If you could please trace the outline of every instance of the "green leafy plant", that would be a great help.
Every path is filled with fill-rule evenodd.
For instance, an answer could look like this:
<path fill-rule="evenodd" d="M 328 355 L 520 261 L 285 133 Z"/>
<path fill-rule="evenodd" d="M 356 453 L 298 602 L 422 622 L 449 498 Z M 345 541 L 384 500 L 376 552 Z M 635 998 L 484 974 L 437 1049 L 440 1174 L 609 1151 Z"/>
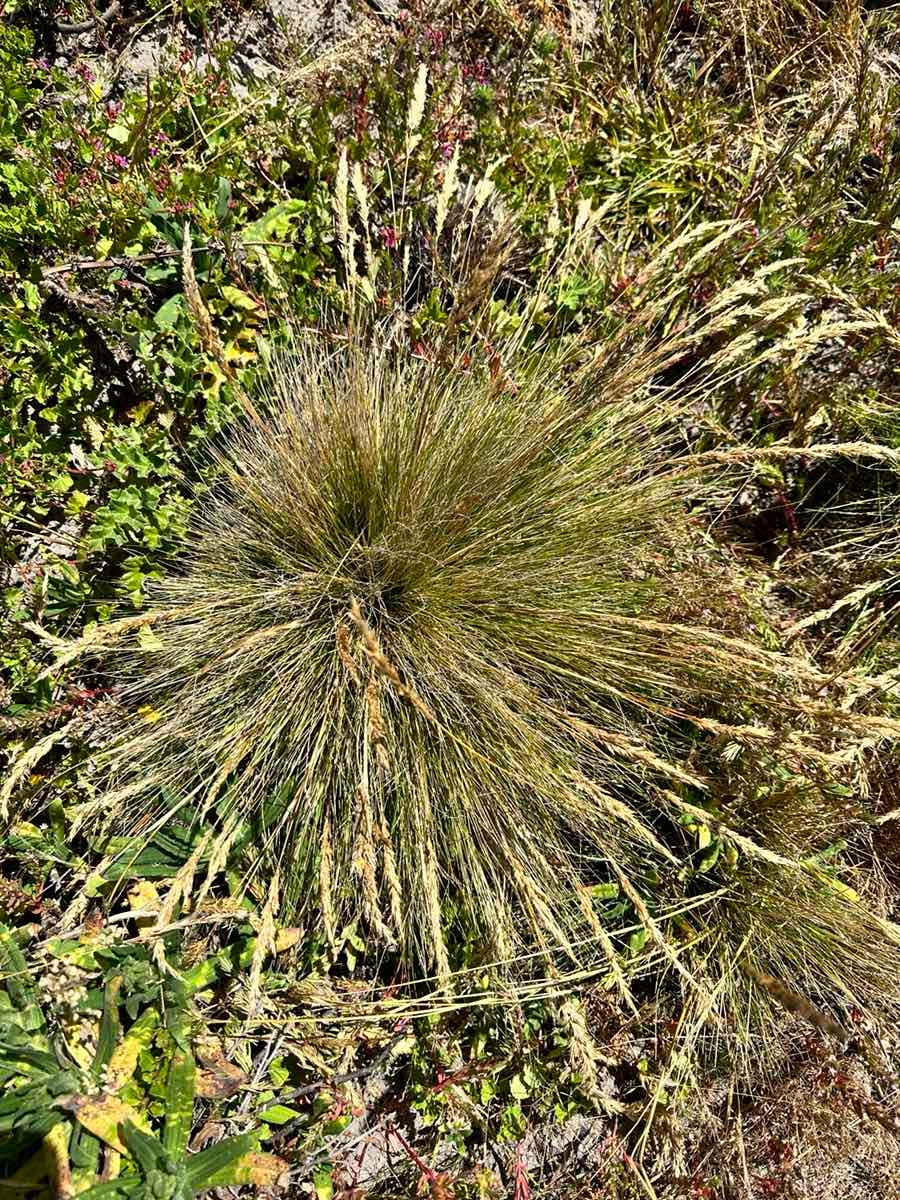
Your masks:
<path fill-rule="evenodd" d="M 0 1166 L 15 1183 L 37 1187 L 49 1177 L 58 1186 L 76 1185 L 79 1192 L 154 1196 L 160 1187 L 168 1187 L 167 1195 L 185 1195 L 227 1184 L 272 1182 L 285 1169 L 281 1160 L 258 1151 L 260 1132 L 256 1129 L 224 1140 L 197 1153 L 188 1153 L 198 1075 L 190 1044 L 190 996 L 212 984 L 225 968 L 240 961 L 239 953 L 204 960 L 177 976 L 158 972 L 148 948 L 90 938 L 57 940 L 49 945 L 50 957 L 39 979 L 20 949 L 15 930 L 0 930 L 0 1076 L 5 1090 L 0 1106 Z M 102 1183 L 97 1178 L 110 1151 L 125 1158 L 123 1174 Z M 147 1051 L 155 1042 L 158 1056 L 157 1071 L 137 1082 Z M 150 1119 L 160 1109 L 163 1128 L 158 1138 L 150 1133 Z M 121 1009 L 132 1019 L 123 1034 Z M 161 1072 L 163 1086 L 158 1090 L 153 1077 Z M 90 986 L 99 975 L 100 987 Z"/>

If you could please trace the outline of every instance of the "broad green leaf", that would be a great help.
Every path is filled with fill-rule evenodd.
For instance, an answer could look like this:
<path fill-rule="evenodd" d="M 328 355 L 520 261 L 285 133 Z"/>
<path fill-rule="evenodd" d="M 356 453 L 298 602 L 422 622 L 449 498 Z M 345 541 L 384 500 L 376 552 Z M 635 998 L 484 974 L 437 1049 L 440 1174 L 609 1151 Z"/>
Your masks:
<path fill-rule="evenodd" d="M 220 290 L 223 297 L 234 307 L 240 310 L 248 311 L 255 310 L 259 307 L 257 301 L 245 292 L 232 285 L 224 284 Z"/>
<path fill-rule="evenodd" d="M 116 1048 L 121 1030 L 118 1014 L 118 998 L 122 983 L 122 976 L 113 976 L 108 980 L 104 991 L 103 1010 L 93 1063 L 93 1068 L 97 1070 L 109 1062 Z"/>
<path fill-rule="evenodd" d="M 49 940 L 47 947 L 48 952 L 55 958 L 60 959 L 87 970 L 98 970 L 98 964 L 96 957 L 97 945 L 91 945 L 90 942 L 58 938 Z"/>
<path fill-rule="evenodd" d="M 300 1111 L 285 1105 L 279 1104 L 275 1104 L 259 1113 L 260 1120 L 273 1125 L 281 1125 L 302 1115 Z"/>
<path fill-rule="evenodd" d="M 42 301 L 38 287 L 32 281 L 26 280 L 23 283 L 26 305 L 29 310 L 36 313 L 40 311 Z"/>
<path fill-rule="evenodd" d="M 245 227 L 240 236 L 245 246 L 258 241 L 262 242 L 283 238 L 287 235 L 292 225 L 306 209 L 305 201 L 296 199 L 279 203 L 253 222 Z"/>
<path fill-rule="evenodd" d="M 224 220 L 229 213 L 229 204 L 232 194 L 232 186 L 231 181 L 223 177 L 219 177 L 217 182 L 216 215 L 220 222 Z"/>
<path fill-rule="evenodd" d="M 126 1120 L 121 1123 L 119 1130 L 121 1141 L 121 1152 L 128 1154 L 145 1173 L 156 1170 L 164 1170 L 166 1156 L 159 1140 L 140 1128 L 131 1120 Z"/>
<path fill-rule="evenodd" d="M 185 310 L 184 296 L 177 294 L 166 301 L 157 311 L 154 317 L 154 323 L 160 329 L 169 329 L 175 326 Z"/>
<path fill-rule="evenodd" d="M 634 953 L 640 952 L 644 947 L 646 943 L 648 934 L 646 927 L 641 927 L 633 932 L 630 936 L 629 941 L 629 949 Z"/>
<path fill-rule="evenodd" d="M 165 1106 L 165 1123 L 163 1137 L 163 1146 L 167 1153 L 174 1157 L 182 1154 L 187 1146 L 193 1121 L 195 1066 L 194 1057 L 189 1053 L 178 1051 L 172 1058 L 167 1080 Z"/>
<path fill-rule="evenodd" d="M 331 1200 L 334 1195 L 333 1170 L 331 1163 L 321 1163 L 314 1168 L 312 1176 L 313 1186 L 317 1200 Z"/>
<path fill-rule="evenodd" d="M 236 1166 L 243 1157 L 253 1152 L 256 1142 L 255 1134 L 247 1133 L 226 1139 L 207 1148 L 189 1159 L 186 1172 L 189 1184 L 196 1190 L 212 1187 L 228 1186 L 232 1183 Z"/>

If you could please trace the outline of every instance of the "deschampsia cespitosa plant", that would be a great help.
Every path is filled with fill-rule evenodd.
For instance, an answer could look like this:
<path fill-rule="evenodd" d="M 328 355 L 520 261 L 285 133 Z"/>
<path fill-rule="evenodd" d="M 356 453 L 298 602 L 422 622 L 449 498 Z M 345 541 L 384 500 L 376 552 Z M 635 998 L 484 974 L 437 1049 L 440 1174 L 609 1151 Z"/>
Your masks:
<path fill-rule="evenodd" d="M 382 332 L 303 337 L 265 378 L 255 412 L 215 448 L 215 483 L 199 495 L 181 564 L 157 586 L 141 648 L 118 652 L 126 721 L 102 758 L 108 782 L 91 818 L 119 831 L 158 826 L 176 816 L 204 824 L 209 883 L 249 824 L 254 829 L 247 873 L 266 884 L 272 905 L 317 921 L 327 942 L 354 920 L 409 967 L 448 983 L 459 964 L 454 947 L 472 939 L 507 978 L 585 968 L 607 971 L 629 995 L 619 942 L 595 899 L 615 887 L 656 950 L 647 960 L 675 971 L 708 1017 L 768 972 L 811 988 L 826 1001 L 875 998 L 899 962 L 894 929 L 836 887 L 815 856 L 842 821 L 830 818 L 829 783 L 853 757 L 861 719 L 822 698 L 827 681 L 808 661 L 768 649 L 746 632 L 703 617 L 705 592 L 720 585 L 715 569 L 687 551 L 702 516 L 690 515 L 709 479 L 684 432 L 713 389 L 777 351 L 777 339 L 747 303 L 748 283 L 701 319 L 662 326 L 663 304 L 625 321 L 614 343 L 549 337 L 525 321 L 515 335 L 490 341 L 481 332 L 415 357 Z M 724 741 L 740 759 L 718 789 L 710 778 Z M 767 771 L 785 781 L 780 804 L 761 783 Z M 700 922 L 708 930 L 693 953 L 681 946 Z M 668 920 L 673 909 L 700 904 L 688 923 Z M 714 862 L 698 865 L 713 838 L 721 850 Z"/>

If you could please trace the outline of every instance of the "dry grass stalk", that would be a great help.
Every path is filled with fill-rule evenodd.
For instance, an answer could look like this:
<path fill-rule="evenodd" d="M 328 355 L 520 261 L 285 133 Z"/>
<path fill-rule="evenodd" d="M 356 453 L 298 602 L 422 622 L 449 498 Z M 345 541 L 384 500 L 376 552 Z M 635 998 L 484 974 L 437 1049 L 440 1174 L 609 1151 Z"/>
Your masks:
<path fill-rule="evenodd" d="M 452 974 L 443 927 L 438 866 L 436 856 L 430 844 L 424 843 L 422 850 L 421 873 L 421 885 L 424 898 L 429 938 L 427 953 L 434 968 L 439 986 L 443 988 L 449 986 Z"/>
<path fill-rule="evenodd" d="M 388 680 L 399 697 L 407 702 L 429 721 L 434 723 L 436 719 L 434 713 L 414 688 L 404 683 L 395 667 L 384 653 L 376 635 L 363 616 L 357 599 L 353 596 L 348 615 L 361 633 L 365 650 L 374 671 Z"/>
<path fill-rule="evenodd" d="M 248 1016 L 253 1016 L 259 1009 L 262 992 L 262 973 L 265 959 L 276 950 L 276 914 L 279 908 L 280 890 L 279 875 L 277 869 L 269 884 L 257 931 L 256 943 L 252 957 L 248 982 L 246 1009 Z"/>
<path fill-rule="evenodd" d="M 352 291 L 359 279 L 356 269 L 354 249 L 355 237 L 350 227 L 348 197 L 349 172 L 346 148 L 343 148 L 339 157 L 335 179 L 334 207 L 336 235 L 345 271 L 348 288 Z"/>
<path fill-rule="evenodd" d="M 453 338 L 463 324 L 478 310 L 482 308 L 499 271 L 507 260 L 514 244 L 512 229 L 510 223 L 502 223 L 493 233 L 488 243 L 461 283 L 454 298 L 454 302 L 447 319 L 444 336 L 448 341 Z"/>
<path fill-rule="evenodd" d="M 363 783 L 357 788 L 357 828 L 354 852 L 353 865 L 360 881 L 364 914 L 368 924 L 378 939 L 390 947 L 398 943 L 395 935 L 383 920 L 380 909 L 379 890 L 377 880 L 377 855 L 374 820 L 368 789 Z"/>
<path fill-rule="evenodd" d="M 5 821 L 9 820 L 11 802 L 17 789 L 33 768 L 51 753 L 53 749 L 84 726 L 86 718 L 82 713 L 16 755 L 7 770 L 5 777 L 0 785 L 0 820 Z"/>
<path fill-rule="evenodd" d="M 339 621 L 335 628 L 335 636 L 338 655 L 353 683 L 357 687 L 361 686 L 362 682 L 358 667 L 352 655 L 348 631 L 343 621 Z"/>
<path fill-rule="evenodd" d="M 812 461 L 820 461 L 837 458 L 848 458 L 855 461 L 865 461 L 880 462 L 894 468 L 900 468 L 900 451 L 891 447 L 869 442 L 839 442 L 806 445 L 776 444 L 760 447 L 736 446 L 721 450 L 708 451 L 698 455 L 696 460 L 698 464 L 728 464 L 750 463 L 758 461 L 803 458 Z"/>
<path fill-rule="evenodd" d="M 201 839 L 189 857 L 174 877 L 164 899 L 160 905 L 152 926 L 144 931 L 144 935 L 152 938 L 154 931 L 170 926 L 180 906 L 189 900 L 192 894 L 195 875 L 209 843 L 211 835 L 205 834 Z M 154 960 L 161 971 L 168 972 L 172 970 L 165 957 L 165 948 L 161 939 L 157 939 L 154 944 L 153 951 Z"/>
<path fill-rule="evenodd" d="M 71 642 L 49 635 L 38 626 L 28 623 L 25 627 L 36 633 L 56 650 L 54 661 L 39 674 L 38 681 L 51 676 L 83 655 L 98 651 L 124 638 L 130 633 L 162 623 L 177 616 L 178 610 L 158 610 L 153 612 L 120 619 L 106 624 L 94 624 L 80 638 Z"/>
<path fill-rule="evenodd" d="M 763 973 L 745 962 L 742 969 L 765 991 L 777 1001 L 785 1010 L 796 1014 L 813 1026 L 819 1029 L 842 1044 L 848 1043 L 851 1039 L 851 1035 L 841 1024 L 819 1009 L 805 996 L 789 987 L 776 977 Z"/>
<path fill-rule="evenodd" d="M 320 844 L 319 877 L 319 899 L 323 928 L 327 945 L 333 954 L 336 949 L 336 917 L 334 908 L 332 883 L 334 858 L 333 849 L 332 826 L 330 816 L 326 813 L 323 820 Z"/>
<path fill-rule="evenodd" d="M 374 828 L 374 833 L 382 854 L 383 877 L 387 891 L 390 911 L 394 929 L 399 930 L 403 928 L 403 891 L 392 841 L 381 816 Z"/>
<path fill-rule="evenodd" d="M 383 718 L 381 699 L 382 684 L 380 676 L 372 669 L 365 691 L 367 736 L 374 750 L 377 766 L 384 771 L 389 770 L 390 760 L 385 741 L 385 726 Z"/>
<path fill-rule="evenodd" d="M 435 210 L 435 229 L 434 236 L 436 242 L 440 239 L 456 188 L 458 174 L 460 149 L 458 141 L 454 146 L 453 152 L 444 172 L 441 188 L 437 198 Z"/>
<path fill-rule="evenodd" d="M 425 111 L 427 92 L 428 69 L 426 64 L 422 63 L 418 67 L 406 120 L 406 153 L 408 157 L 420 142 L 421 137 L 418 133 Z"/>

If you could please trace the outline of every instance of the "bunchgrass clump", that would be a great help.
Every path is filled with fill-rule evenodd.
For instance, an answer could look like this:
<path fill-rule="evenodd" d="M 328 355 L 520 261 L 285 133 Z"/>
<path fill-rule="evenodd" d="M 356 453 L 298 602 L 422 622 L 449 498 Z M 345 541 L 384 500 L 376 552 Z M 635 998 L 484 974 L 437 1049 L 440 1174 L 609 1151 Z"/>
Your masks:
<path fill-rule="evenodd" d="M 707 821 L 728 851 L 722 862 L 746 861 L 750 887 L 708 879 L 709 912 L 718 922 L 708 946 L 727 945 L 719 960 L 765 972 L 775 952 L 780 970 L 832 979 L 855 959 L 845 931 L 822 943 L 823 964 L 809 963 L 817 929 L 813 913 L 792 957 L 777 904 L 822 893 L 830 922 L 836 894 L 769 823 L 760 839 L 738 799 L 711 816 L 710 784 L 688 762 L 724 734 L 796 761 L 829 762 L 816 731 L 817 708 L 802 698 L 823 680 L 809 666 L 725 631 L 670 618 L 668 610 L 711 585 L 699 567 L 679 571 L 697 470 L 684 448 L 684 420 L 708 391 L 736 368 L 730 342 L 680 371 L 671 368 L 710 336 L 710 327 L 666 335 L 632 321 L 618 348 L 545 340 L 526 325 L 513 341 L 489 345 L 481 335 L 420 358 L 392 348 L 389 337 L 307 340 L 269 376 L 253 415 L 216 449 L 217 481 L 199 498 L 181 568 L 159 584 L 138 651 L 118 663 L 128 722 L 104 757 L 110 782 L 97 807 L 119 828 L 149 830 L 177 815 L 214 829 L 200 844 L 214 876 L 238 837 L 253 829 L 251 873 L 268 887 L 270 904 L 315 917 L 329 943 L 346 922 L 356 921 L 409 964 L 446 980 L 455 968 L 454 947 L 474 937 L 486 959 L 511 967 L 526 955 L 554 974 L 565 963 L 603 963 L 628 994 L 619 955 L 594 901 L 613 885 L 650 937 L 660 963 L 696 984 L 659 912 L 690 897 L 697 823 Z M 782 713 L 790 729 L 721 723 L 754 705 Z M 846 929 L 881 929 L 876 920 L 843 905 Z M 896 957 L 889 933 L 865 954 L 883 966 Z M 175 890 L 184 895 L 200 860 L 199 850 Z"/>

